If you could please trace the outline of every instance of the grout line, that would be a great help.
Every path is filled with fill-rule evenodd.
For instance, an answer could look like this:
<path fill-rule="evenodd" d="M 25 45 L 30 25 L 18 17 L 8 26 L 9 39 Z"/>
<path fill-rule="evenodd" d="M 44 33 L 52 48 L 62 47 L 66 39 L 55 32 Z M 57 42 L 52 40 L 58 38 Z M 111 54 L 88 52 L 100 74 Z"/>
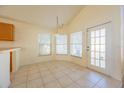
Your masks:
<path fill-rule="evenodd" d="M 42 76 L 40 69 L 38 66 L 39 65 L 37 65 L 39 73 L 40 73 L 41 83 L 43 83 L 43 88 L 45 88 L 45 86 Z"/>
<path fill-rule="evenodd" d="M 26 89 L 28 86 L 28 70 L 27 73 L 26 78 L 27 76 L 26 85 Z"/>
<path fill-rule="evenodd" d="M 56 77 L 50 69 L 48 67 L 49 70 L 55 78 L 55 79 L 59 84 L 61 87 L 62 89 L 62 86 L 58 79 Z"/>
<path fill-rule="evenodd" d="M 103 80 L 103 78 L 101 78 L 101 79 L 97 81 L 93 87 L 95 87 L 99 82 Z M 100 87 L 100 86 L 99 85 L 99 87 Z"/>
<path fill-rule="evenodd" d="M 69 77 L 69 79 L 73 81 L 73 83 L 75 83 L 80 86 L 80 85 L 76 83 L 77 82 L 73 80 L 67 75 L 69 74 L 67 74 L 62 71 L 60 71 Z M 63 87 L 57 78 L 55 76 L 56 79 L 62 87 Z M 68 86 L 71 84 L 67 85 Z M 64 69 L 63 68 L 63 70 L 64 70 Z M 71 69 L 70 68 L 70 70 L 71 70 Z M 62 78 L 62 77 L 61 76 L 61 78 Z"/>

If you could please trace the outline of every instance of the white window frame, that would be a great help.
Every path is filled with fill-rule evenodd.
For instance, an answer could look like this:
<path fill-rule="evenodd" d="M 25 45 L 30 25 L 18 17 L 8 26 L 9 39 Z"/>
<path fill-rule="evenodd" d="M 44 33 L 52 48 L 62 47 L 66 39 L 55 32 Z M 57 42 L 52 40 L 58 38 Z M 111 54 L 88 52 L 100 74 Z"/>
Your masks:
<path fill-rule="evenodd" d="M 62 35 L 56 35 L 55 42 L 55 47 L 56 47 L 55 51 L 56 55 L 68 55 L 68 35 L 64 34 L 60 34 Z M 66 45 L 67 49 L 67 52 L 65 53 L 57 53 L 57 45 Z M 57 44 L 57 37 L 60 36 L 66 36 L 66 43 L 61 43 L 61 42 Z"/>
<path fill-rule="evenodd" d="M 74 45 L 81 45 L 82 49 L 83 47 L 83 43 L 82 45 L 83 39 L 83 35 L 82 31 L 78 31 L 80 32 L 74 32 L 70 34 L 70 50 L 70 55 L 75 57 L 82 58 L 83 51 L 82 53 L 83 48 L 82 50 L 81 48 L 81 53 L 82 51 L 81 56 L 75 55 L 74 55 L 71 53 L 72 49 L 71 50 L 72 47 L 71 46 Z M 71 38 L 72 40 L 72 35 L 77 34 L 77 33 L 81 33 L 82 37 L 81 35 L 81 41 L 82 39 L 81 43 L 72 43 Z"/>
<path fill-rule="evenodd" d="M 39 56 L 48 56 L 52 54 L 52 37 L 51 33 L 40 33 L 38 38 L 39 50 Z M 49 54 L 42 54 L 40 50 L 40 47 L 44 45 L 49 45 L 50 49 L 50 50 Z M 42 36 L 47 34 L 50 35 L 50 43 L 40 43 L 41 39 L 43 39 Z"/>

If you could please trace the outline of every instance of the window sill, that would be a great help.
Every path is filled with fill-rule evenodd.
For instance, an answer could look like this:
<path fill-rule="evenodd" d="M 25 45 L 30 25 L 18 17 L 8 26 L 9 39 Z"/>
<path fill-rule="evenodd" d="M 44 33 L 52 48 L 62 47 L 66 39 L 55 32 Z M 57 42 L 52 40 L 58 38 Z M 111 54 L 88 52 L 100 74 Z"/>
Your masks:
<path fill-rule="evenodd" d="M 69 55 L 67 54 L 54 54 L 57 55 Z"/>
<path fill-rule="evenodd" d="M 70 56 L 82 59 L 83 58 L 78 56 L 72 55 L 70 55 Z"/>
<path fill-rule="evenodd" d="M 44 56 L 51 56 L 53 54 L 50 54 L 46 55 L 38 55 L 39 57 Z"/>

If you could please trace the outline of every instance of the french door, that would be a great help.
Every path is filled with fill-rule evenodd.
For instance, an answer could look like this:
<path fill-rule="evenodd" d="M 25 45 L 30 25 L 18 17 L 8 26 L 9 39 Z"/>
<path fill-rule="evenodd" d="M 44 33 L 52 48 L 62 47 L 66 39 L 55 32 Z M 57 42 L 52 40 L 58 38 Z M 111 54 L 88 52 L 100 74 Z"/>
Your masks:
<path fill-rule="evenodd" d="M 88 67 L 92 69 L 96 70 L 103 73 L 106 73 L 107 64 L 106 59 L 106 52 L 107 54 L 106 50 L 107 50 L 106 48 L 107 44 L 106 46 L 107 42 L 106 44 L 107 40 L 106 35 L 109 28 L 108 29 L 108 24 L 104 24 L 102 25 L 96 26 L 88 29 L 87 33 L 88 37 L 87 41 L 88 41 L 87 49 L 88 55 Z"/>

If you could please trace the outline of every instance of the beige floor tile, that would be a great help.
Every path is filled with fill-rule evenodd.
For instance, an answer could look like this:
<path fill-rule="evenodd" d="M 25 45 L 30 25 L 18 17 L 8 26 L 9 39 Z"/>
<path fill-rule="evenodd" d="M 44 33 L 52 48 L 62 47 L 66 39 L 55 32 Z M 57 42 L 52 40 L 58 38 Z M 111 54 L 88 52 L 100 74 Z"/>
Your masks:
<path fill-rule="evenodd" d="M 41 79 L 37 79 L 29 81 L 28 80 L 27 87 L 30 88 L 40 88 L 44 87 L 43 83 Z"/>
<path fill-rule="evenodd" d="M 26 83 L 22 83 L 20 84 L 18 84 L 11 87 L 15 88 L 26 88 L 27 87 Z"/>
<path fill-rule="evenodd" d="M 86 78 L 87 79 L 95 84 L 100 81 L 103 77 L 102 76 L 97 74 L 98 73 L 88 73 L 84 75 L 83 74 L 82 78 Z"/>
<path fill-rule="evenodd" d="M 41 75 L 41 79 L 49 77 L 46 75 Z M 50 73 L 49 75 L 51 75 Z"/>
<path fill-rule="evenodd" d="M 75 82 L 82 88 L 92 88 L 95 84 L 86 79 L 82 78 L 81 78 L 77 81 Z"/>
<path fill-rule="evenodd" d="M 24 71 L 25 69 L 25 71 L 29 69 L 29 66 L 27 65 L 25 66 L 21 66 L 18 71 Z"/>
<path fill-rule="evenodd" d="M 57 72 L 61 72 L 62 70 L 60 68 L 56 67 L 53 69 L 51 69 L 52 71 Z"/>
<path fill-rule="evenodd" d="M 110 77 L 104 77 L 102 80 L 97 83 L 97 86 L 104 88 L 115 88 L 119 87 L 120 83 L 119 81 L 114 79 Z"/>
<path fill-rule="evenodd" d="M 95 88 L 102 88 L 96 85 L 92 87 Z"/>
<path fill-rule="evenodd" d="M 31 80 L 41 78 L 41 77 L 40 73 L 36 73 L 28 75 L 28 81 Z"/>
<path fill-rule="evenodd" d="M 90 69 L 86 68 L 83 67 L 74 63 L 69 62 L 65 61 L 53 61 L 51 62 L 46 62 L 29 65 L 23 66 L 15 73 L 15 78 L 11 81 L 13 81 L 10 87 L 28 87 L 26 86 L 31 87 L 37 88 L 39 87 L 44 88 L 42 87 L 55 88 L 59 87 L 68 88 L 79 88 L 77 87 L 84 88 L 88 88 L 92 87 L 97 88 L 110 88 L 118 88 L 122 86 L 121 82 L 112 78 L 108 77 Z"/>
<path fill-rule="evenodd" d="M 40 70 L 40 72 L 48 71 L 50 69 L 46 68 L 39 68 Z"/>
<path fill-rule="evenodd" d="M 68 76 L 74 81 L 75 81 L 79 80 L 81 76 L 79 75 L 81 74 L 69 74 Z"/>
<path fill-rule="evenodd" d="M 19 70 L 15 73 L 24 73 L 28 72 L 28 70 Z"/>
<path fill-rule="evenodd" d="M 61 88 L 61 86 L 57 80 L 54 80 L 46 84 L 45 85 L 46 88 Z"/>
<path fill-rule="evenodd" d="M 68 70 L 63 70 L 62 72 L 66 74 L 73 74 L 73 70 L 72 72 L 69 68 Z"/>
<path fill-rule="evenodd" d="M 56 73 L 63 72 L 58 69 L 50 69 L 51 72 L 55 74 Z"/>
<path fill-rule="evenodd" d="M 28 72 L 24 72 L 22 73 L 17 73 L 15 74 L 15 78 L 18 78 L 27 77 Z"/>
<path fill-rule="evenodd" d="M 65 67 L 58 67 L 58 71 L 62 71 L 66 69 Z"/>
<path fill-rule="evenodd" d="M 80 86 L 76 83 L 75 82 L 70 85 L 66 87 L 68 88 L 80 88 Z"/>
<path fill-rule="evenodd" d="M 48 69 L 47 71 L 40 72 L 40 73 L 42 77 L 47 77 L 45 76 L 51 75 L 51 73 Z"/>
<path fill-rule="evenodd" d="M 56 79 L 53 75 L 49 75 L 45 77 L 42 77 L 44 83 L 46 84 L 52 81 L 55 81 Z"/>
<path fill-rule="evenodd" d="M 53 75 L 54 75 L 56 79 L 58 79 L 66 75 L 62 72 L 56 72 L 58 73 L 53 73 Z"/>
<path fill-rule="evenodd" d="M 27 74 L 28 70 L 19 70 L 14 74 Z"/>
<path fill-rule="evenodd" d="M 12 85 L 22 84 L 20 83 L 25 83 L 27 81 L 27 77 L 17 77 L 19 78 L 15 78 L 12 83 L 14 84 Z"/>
<path fill-rule="evenodd" d="M 38 70 L 38 68 L 36 67 L 33 67 L 29 68 L 29 71 Z"/>
<path fill-rule="evenodd" d="M 44 67 L 43 63 L 38 63 L 37 66 L 40 67 Z"/>
<path fill-rule="evenodd" d="M 31 64 L 30 63 L 29 68 L 37 68 L 37 64 Z"/>
<path fill-rule="evenodd" d="M 66 87 L 73 83 L 73 81 L 71 80 L 72 79 L 67 76 L 64 76 L 58 79 L 58 81 L 59 81 L 61 86 L 64 87 Z"/>
<path fill-rule="evenodd" d="M 37 69 L 33 70 L 28 71 L 28 75 L 38 73 L 40 71 Z"/>

